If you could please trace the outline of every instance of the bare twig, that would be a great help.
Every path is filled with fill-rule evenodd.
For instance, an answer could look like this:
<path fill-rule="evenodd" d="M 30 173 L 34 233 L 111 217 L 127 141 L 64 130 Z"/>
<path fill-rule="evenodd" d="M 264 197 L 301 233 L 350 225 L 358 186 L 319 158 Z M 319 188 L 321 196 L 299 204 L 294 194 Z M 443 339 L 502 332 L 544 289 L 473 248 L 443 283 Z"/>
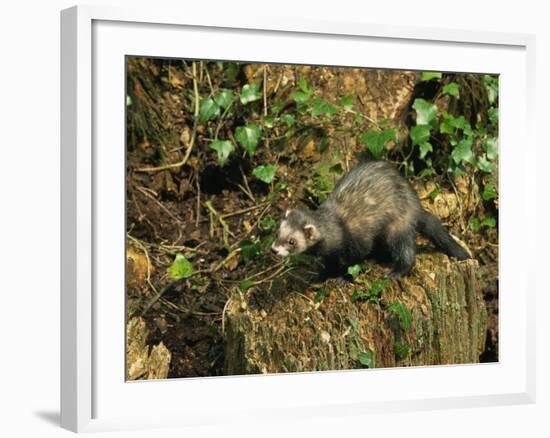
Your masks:
<path fill-rule="evenodd" d="M 231 259 L 236 255 L 241 252 L 241 248 L 237 248 L 229 253 L 222 262 L 221 262 L 209 271 L 211 272 L 209 273 L 214 273 L 218 271 L 220 269 Z"/>
<path fill-rule="evenodd" d="M 224 245 L 229 246 L 227 234 L 231 235 L 234 239 L 235 237 L 234 233 L 232 233 L 224 219 L 214 208 L 212 205 L 211 201 L 206 201 L 205 205 L 212 214 L 217 217 L 217 218 L 221 225 L 223 229 L 223 235 Z"/>
<path fill-rule="evenodd" d="M 246 176 L 242 168 L 243 167 L 239 165 L 239 169 L 242 176 L 243 180 L 246 190 L 245 190 L 247 194 L 251 200 L 256 203 L 256 201 L 252 192 L 249 186 L 247 177 Z"/>
<path fill-rule="evenodd" d="M 241 238 L 241 240 L 245 239 L 258 225 L 267 211 L 271 208 L 271 204 L 268 203 L 263 211 L 261 212 L 256 221 L 250 228 Z"/>
<path fill-rule="evenodd" d="M 159 207 L 163 209 L 169 216 L 177 222 L 181 224 L 183 223 L 180 218 L 176 216 L 171 212 L 158 200 L 152 195 L 143 187 L 137 187 L 137 190 L 152 200 L 159 205 Z"/>
<path fill-rule="evenodd" d="M 255 198 L 251 195 L 250 191 L 248 190 L 240 184 L 237 183 L 236 185 L 251 201 L 256 202 Z"/>
<path fill-rule="evenodd" d="M 230 302 L 231 302 L 231 296 L 226 302 L 223 309 L 222 314 L 222 334 L 224 334 L 225 326 L 225 314 Z"/>
<path fill-rule="evenodd" d="M 246 208 L 232 212 L 223 214 L 221 215 L 223 219 L 230 217 L 236 216 L 242 214 L 250 212 L 263 207 L 267 205 L 269 203 L 265 202 L 267 203 L 263 203 L 259 204 Z"/>

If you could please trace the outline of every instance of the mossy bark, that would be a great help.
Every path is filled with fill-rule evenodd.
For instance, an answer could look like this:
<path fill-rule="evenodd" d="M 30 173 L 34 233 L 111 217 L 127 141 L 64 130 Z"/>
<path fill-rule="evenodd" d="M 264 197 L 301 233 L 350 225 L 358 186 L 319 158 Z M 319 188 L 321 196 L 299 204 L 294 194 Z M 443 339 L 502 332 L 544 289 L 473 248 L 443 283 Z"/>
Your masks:
<path fill-rule="evenodd" d="M 484 347 L 486 328 L 486 311 L 479 285 L 477 261 L 452 262 L 442 254 L 423 254 L 418 256 L 416 267 L 411 274 L 400 280 L 394 280 L 384 289 L 378 302 L 352 302 L 351 297 L 356 287 L 368 289 L 368 285 L 332 282 L 326 286 L 328 292 L 320 302 L 315 301 L 316 292 L 313 287 L 300 288 L 283 279 L 272 287 L 269 293 L 259 287 L 248 294 L 238 292 L 231 298 L 225 317 L 225 374 L 243 374 L 352 369 L 362 367 L 360 358 L 370 351 L 374 353 L 374 366 L 378 368 L 386 367 L 448 364 L 477 363 Z M 391 303 L 399 302 L 408 309 L 411 324 L 407 324 L 391 309 Z M 375 266 L 360 280 L 371 281 L 382 276 L 382 268 Z"/>

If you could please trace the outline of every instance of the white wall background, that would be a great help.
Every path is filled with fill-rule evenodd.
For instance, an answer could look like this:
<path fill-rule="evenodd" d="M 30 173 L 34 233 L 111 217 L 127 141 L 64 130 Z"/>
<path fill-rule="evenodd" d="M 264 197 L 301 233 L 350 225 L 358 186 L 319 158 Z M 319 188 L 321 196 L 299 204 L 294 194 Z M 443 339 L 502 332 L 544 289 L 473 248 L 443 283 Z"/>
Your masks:
<path fill-rule="evenodd" d="M 0 343 L 0 434 L 7 437 L 36 436 L 45 437 L 70 435 L 57 427 L 59 415 L 59 55 L 59 10 L 73 5 L 72 1 L 61 0 L 12 2 L 4 2 L 0 10 Z M 304 18 L 442 27 L 533 33 L 537 34 L 537 115 L 539 156 L 531 158 L 539 176 L 539 253 L 524 255 L 537 264 L 540 275 L 537 303 L 538 329 L 538 400 L 536 405 L 369 416 L 359 418 L 321 419 L 289 423 L 233 425 L 222 430 L 208 427 L 190 430 L 174 430 L 110 433 L 111 437 L 134 436 L 255 436 L 270 437 L 293 436 L 395 436 L 410 437 L 547 436 L 550 430 L 547 418 L 550 411 L 550 381 L 546 372 L 550 367 L 549 328 L 550 302 L 544 276 L 548 257 L 542 247 L 550 245 L 550 240 L 541 228 L 546 225 L 548 190 L 549 143 L 544 137 L 549 118 L 550 32 L 545 2 L 533 0 L 507 3 L 495 0 L 423 1 L 397 0 L 373 2 L 347 0 L 299 2 L 295 0 L 246 1 L 242 0 L 195 2 L 156 0 L 154 6 L 202 9 L 206 15 L 210 10 L 227 11 L 228 20 L 236 14 L 287 15 Z M 145 1 L 95 1 L 99 4 L 135 6 L 151 4 Z M 522 154 L 522 144 L 517 144 L 517 153 Z"/>

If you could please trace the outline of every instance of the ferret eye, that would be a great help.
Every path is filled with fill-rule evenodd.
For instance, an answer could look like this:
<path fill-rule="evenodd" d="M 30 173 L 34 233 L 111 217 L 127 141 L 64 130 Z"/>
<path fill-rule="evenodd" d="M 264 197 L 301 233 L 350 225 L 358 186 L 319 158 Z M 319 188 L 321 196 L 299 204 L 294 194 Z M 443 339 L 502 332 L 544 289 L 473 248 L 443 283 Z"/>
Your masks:
<path fill-rule="evenodd" d="M 295 246 L 296 244 L 296 240 L 293 238 L 292 238 L 288 240 L 288 244 L 292 246 Z"/>

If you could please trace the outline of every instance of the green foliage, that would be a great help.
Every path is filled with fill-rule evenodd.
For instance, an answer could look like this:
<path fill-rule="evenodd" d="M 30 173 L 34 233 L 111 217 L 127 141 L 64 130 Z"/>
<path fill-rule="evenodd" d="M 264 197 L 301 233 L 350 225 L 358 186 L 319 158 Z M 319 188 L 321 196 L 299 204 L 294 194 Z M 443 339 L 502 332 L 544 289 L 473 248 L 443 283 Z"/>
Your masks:
<path fill-rule="evenodd" d="M 291 114 L 284 114 L 282 115 L 281 116 L 281 121 L 286 124 L 289 128 L 293 126 L 295 122 L 295 116 Z"/>
<path fill-rule="evenodd" d="M 260 255 L 260 241 L 258 240 L 252 241 L 247 239 L 240 242 L 241 254 L 243 259 L 246 264 Z"/>
<path fill-rule="evenodd" d="M 495 218 L 491 216 L 486 216 L 481 223 L 482 226 L 485 226 L 489 228 L 494 228 L 496 225 L 496 220 Z"/>
<path fill-rule="evenodd" d="M 212 97 L 207 97 L 209 98 L 201 99 L 199 113 L 199 117 L 198 119 L 199 123 L 203 123 L 213 118 L 218 116 L 220 113 L 220 107 Z"/>
<path fill-rule="evenodd" d="M 277 169 L 275 165 L 262 165 L 257 167 L 253 170 L 253 172 L 254 176 L 265 183 L 270 184 L 273 180 Z"/>
<path fill-rule="evenodd" d="M 490 122 L 494 125 L 497 125 L 498 123 L 499 117 L 499 113 L 498 108 L 494 107 L 490 108 L 489 107 L 488 113 Z"/>
<path fill-rule="evenodd" d="M 243 281 L 239 282 L 239 288 L 241 291 L 245 291 L 246 290 L 253 286 L 256 283 L 252 280 L 247 279 L 245 280 L 241 280 Z"/>
<path fill-rule="evenodd" d="M 433 72 L 425 71 L 421 73 L 421 80 L 424 81 L 429 81 L 433 79 L 441 79 L 442 77 L 442 73 L 440 72 Z"/>
<path fill-rule="evenodd" d="M 489 183 L 484 186 L 483 194 L 482 192 L 482 197 L 485 201 L 489 201 L 490 200 L 498 197 L 498 194 L 495 187 L 493 183 Z"/>
<path fill-rule="evenodd" d="M 460 96 L 460 88 L 458 84 L 454 82 L 451 82 L 443 86 L 442 92 L 443 94 L 447 94 L 457 98 L 461 97 Z"/>
<path fill-rule="evenodd" d="M 391 129 L 386 129 L 382 131 L 375 131 L 371 130 L 364 133 L 359 137 L 360 142 L 367 145 L 367 147 L 370 152 L 375 159 L 379 159 L 381 156 L 387 142 L 391 141 L 396 144 L 397 140 L 395 130 Z"/>
<path fill-rule="evenodd" d="M 483 83 L 486 89 L 489 102 L 491 105 L 495 103 L 498 97 L 498 78 L 494 77 L 490 75 L 483 75 Z"/>
<path fill-rule="evenodd" d="M 428 125 L 418 125 L 411 128 L 409 135 L 414 145 L 418 146 L 420 150 L 420 158 L 424 159 L 426 157 L 427 153 L 433 151 L 432 145 L 428 141 L 430 137 L 430 129 Z"/>
<path fill-rule="evenodd" d="M 362 270 L 362 266 L 359 264 L 354 264 L 356 265 L 349 266 L 347 270 L 347 273 L 354 279 L 359 275 Z"/>
<path fill-rule="evenodd" d="M 224 75 L 226 78 L 230 83 L 234 82 L 239 72 L 240 66 L 236 63 L 227 63 L 224 70 Z"/>
<path fill-rule="evenodd" d="M 366 290 L 362 290 L 358 288 L 355 289 L 351 297 L 351 302 L 362 301 L 368 301 L 374 303 L 378 302 L 381 296 L 381 293 L 388 287 L 389 283 L 389 279 L 384 278 L 371 282 L 370 287 L 367 283 L 365 285 L 367 289 Z"/>
<path fill-rule="evenodd" d="M 261 129 L 255 124 L 249 124 L 249 125 L 237 127 L 235 133 L 235 137 L 242 146 L 246 151 L 251 158 L 254 154 L 257 146 L 261 135 Z"/>
<path fill-rule="evenodd" d="M 341 97 L 340 103 L 343 108 L 347 111 L 351 111 L 353 106 L 353 96 L 346 96 L 342 98 Z"/>
<path fill-rule="evenodd" d="M 210 144 L 210 148 L 216 150 L 218 158 L 218 163 L 222 168 L 228 160 L 230 154 L 235 150 L 235 146 L 231 142 L 227 140 L 215 140 Z"/>
<path fill-rule="evenodd" d="M 398 301 L 393 301 L 388 305 L 387 310 L 398 317 L 401 325 L 404 330 L 408 330 L 410 326 L 411 322 L 411 315 L 409 311 L 406 306 L 402 303 Z"/>
<path fill-rule="evenodd" d="M 262 95 L 259 91 L 261 83 L 253 83 L 251 84 L 246 84 L 243 86 L 239 96 L 240 100 L 243 105 L 247 105 L 248 103 L 256 101 L 261 99 Z"/>
<path fill-rule="evenodd" d="M 232 103 L 234 98 L 234 94 L 233 91 L 229 90 L 222 90 L 213 98 L 214 102 L 220 107 L 225 109 L 229 107 Z"/>
<path fill-rule="evenodd" d="M 304 78 L 300 78 L 298 82 L 299 90 L 292 93 L 291 96 L 297 104 L 303 104 L 307 102 L 313 95 L 314 89 L 309 87 L 306 80 Z"/>
<path fill-rule="evenodd" d="M 316 303 L 320 302 L 328 295 L 329 291 L 329 289 L 325 287 L 321 287 L 317 292 L 314 298 L 314 302 Z"/>
<path fill-rule="evenodd" d="M 437 106 L 421 98 L 416 98 L 412 106 L 416 113 L 416 125 L 428 125 L 436 117 L 437 113 Z"/>
<path fill-rule="evenodd" d="M 453 149 L 451 153 L 452 158 L 457 165 L 463 162 L 472 162 L 473 157 L 472 146 L 472 138 L 467 138 L 461 140 Z"/>
<path fill-rule="evenodd" d="M 172 263 L 167 270 L 168 273 L 173 280 L 178 280 L 188 278 L 193 275 L 193 267 L 190 261 L 182 254 L 178 253 Z"/>
<path fill-rule="evenodd" d="M 263 218 L 260 223 L 259 225 L 262 230 L 266 230 L 266 231 L 270 230 L 276 225 L 276 221 L 270 216 L 266 216 L 268 217 Z"/>
<path fill-rule="evenodd" d="M 316 117 L 324 115 L 331 117 L 336 113 L 337 109 L 335 106 L 330 104 L 326 100 L 316 98 L 312 100 L 312 116 Z"/>
<path fill-rule="evenodd" d="M 498 141 L 495 137 L 490 137 L 486 139 L 485 143 L 485 147 L 487 158 L 490 160 L 495 160 L 498 154 Z"/>
<path fill-rule="evenodd" d="M 406 357 L 409 354 L 410 348 L 406 343 L 403 343 L 399 341 L 395 341 L 394 348 L 394 352 L 397 359 L 402 359 Z"/>
<path fill-rule="evenodd" d="M 360 364 L 367 368 L 374 368 L 375 366 L 375 356 L 373 351 L 369 349 L 369 350 L 359 353 L 357 358 Z"/>

